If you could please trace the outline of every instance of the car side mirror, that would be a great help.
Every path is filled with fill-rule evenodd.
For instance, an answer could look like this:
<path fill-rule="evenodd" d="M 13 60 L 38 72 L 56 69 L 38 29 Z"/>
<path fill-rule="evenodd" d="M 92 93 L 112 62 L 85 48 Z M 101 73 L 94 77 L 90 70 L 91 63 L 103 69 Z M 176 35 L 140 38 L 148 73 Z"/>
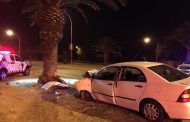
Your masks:
<path fill-rule="evenodd" d="M 86 72 L 81 76 L 84 78 L 91 78 L 90 74 L 87 72 Z"/>
<path fill-rule="evenodd" d="M 94 73 L 91 77 L 93 80 L 95 77 Z"/>

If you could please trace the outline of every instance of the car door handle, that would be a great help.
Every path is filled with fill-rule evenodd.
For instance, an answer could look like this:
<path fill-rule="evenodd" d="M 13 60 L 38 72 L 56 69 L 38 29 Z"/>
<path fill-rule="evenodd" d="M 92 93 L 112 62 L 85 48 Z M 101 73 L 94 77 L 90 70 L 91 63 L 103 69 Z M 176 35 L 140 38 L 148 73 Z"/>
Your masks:
<path fill-rule="evenodd" d="M 114 85 L 112 83 L 108 83 L 107 85 Z"/>
<path fill-rule="evenodd" d="M 135 87 L 142 88 L 144 86 L 140 85 L 135 85 Z"/>

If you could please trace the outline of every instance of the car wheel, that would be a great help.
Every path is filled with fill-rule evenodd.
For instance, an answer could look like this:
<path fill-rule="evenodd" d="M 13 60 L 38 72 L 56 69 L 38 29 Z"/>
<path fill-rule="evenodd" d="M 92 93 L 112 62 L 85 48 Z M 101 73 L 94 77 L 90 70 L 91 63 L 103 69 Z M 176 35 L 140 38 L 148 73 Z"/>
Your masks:
<path fill-rule="evenodd" d="M 30 73 L 30 68 L 26 67 L 23 73 L 24 76 L 28 76 Z"/>
<path fill-rule="evenodd" d="M 1 70 L 0 73 L 0 80 L 4 80 L 6 78 L 7 74 L 5 70 Z"/>
<path fill-rule="evenodd" d="M 155 121 L 159 122 L 163 120 L 165 116 L 165 112 L 161 105 L 158 103 L 154 101 L 146 101 L 148 102 L 144 102 L 141 106 L 140 111 L 144 118 L 145 118 L 150 121 Z"/>
<path fill-rule="evenodd" d="M 87 101 L 92 101 L 93 99 L 93 98 L 90 92 L 86 91 L 81 91 L 81 95 L 80 93 L 81 98 Z"/>

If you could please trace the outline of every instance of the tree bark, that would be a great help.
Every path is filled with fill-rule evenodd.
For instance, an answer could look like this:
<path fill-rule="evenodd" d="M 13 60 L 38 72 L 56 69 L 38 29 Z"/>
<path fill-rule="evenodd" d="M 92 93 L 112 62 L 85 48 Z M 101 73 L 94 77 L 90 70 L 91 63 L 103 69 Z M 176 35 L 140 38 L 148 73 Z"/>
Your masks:
<path fill-rule="evenodd" d="M 40 77 L 39 78 L 39 83 L 43 83 L 42 84 L 46 83 L 50 81 L 58 81 L 60 80 L 58 76 L 57 75 L 57 61 L 58 45 L 58 41 L 57 41 L 53 39 L 45 39 L 47 40 L 43 40 L 41 44 L 42 45 L 43 57 L 43 71 Z"/>
<path fill-rule="evenodd" d="M 56 8 L 55 6 L 47 5 L 43 12 L 41 12 L 41 17 L 39 25 L 39 29 L 40 31 L 39 33 L 41 42 L 43 57 L 43 71 L 39 78 L 39 83 L 43 84 L 48 82 L 51 81 L 61 81 L 57 75 L 57 62 L 58 44 L 60 40 L 61 40 L 63 36 L 63 32 L 64 20 L 62 17 L 64 16 L 62 10 L 59 9 L 61 8 Z"/>
<path fill-rule="evenodd" d="M 106 53 L 104 53 L 104 64 L 107 65 L 108 63 L 108 54 Z"/>

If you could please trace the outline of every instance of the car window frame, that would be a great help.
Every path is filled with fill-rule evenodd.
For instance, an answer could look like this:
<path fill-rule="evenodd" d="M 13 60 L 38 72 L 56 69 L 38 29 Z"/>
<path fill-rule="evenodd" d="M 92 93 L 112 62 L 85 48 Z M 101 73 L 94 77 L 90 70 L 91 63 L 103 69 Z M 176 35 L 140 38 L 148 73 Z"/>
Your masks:
<path fill-rule="evenodd" d="M 171 82 L 173 82 L 185 79 L 189 77 L 188 75 L 183 72 L 179 70 L 174 67 L 164 64 L 160 65 L 148 67 L 149 70 L 155 73 L 166 80 L 166 81 Z M 163 73 L 156 71 L 159 70 L 155 68 L 158 68 L 159 67 L 163 68 L 161 70 L 165 71 L 170 70 L 171 72 L 171 73 L 170 77 L 166 76 L 169 74 L 165 75 L 161 74 Z M 177 75 L 178 74 L 173 75 L 175 73 L 180 73 Z M 174 79 L 174 76 L 175 76 L 176 79 Z M 172 72 L 171 70 L 172 68 Z M 172 75 L 173 77 L 171 77 Z M 169 69 L 166 69 L 167 68 Z M 179 77 L 180 76 L 182 77 Z"/>
<path fill-rule="evenodd" d="M 129 66 L 122 66 L 120 70 L 119 79 L 117 79 L 121 82 L 147 82 L 147 80 L 146 76 L 140 68 Z M 121 80 L 122 70 L 125 68 L 130 68 L 138 70 L 142 75 L 143 75 L 144 79 L 143 81 L 139 80 L 139 81 L 125 80 Z"/>
<path fill-rule="evenodd" d="M 118 66 L 109 66 L 111 67 L 106 67 L 102 69 L 94 75 L 93 79 L 98 80 L 105 80 L 103 81 L 107 80 L 112 81 L 117 81 L 117 80 L 119 76 L 118 71 L 120 71 L 120 68 L 122 67 Z M 114 79 L 100 79 L 96 77 L 96 76 L 104 70 L 108 68 L 116 68 Z"/>
<path fill-rule="evenodd" d="M 20 56 L 16 55 L 14 55 L 15 59 L 15 61 L 22 62 L 23 60 Z M 15 57 L 17 57 L 21 60 L 16 60 L 18 59 Z"/>
<path fill-rule="evenodd" d="M 16 61 L 15 60 L 15 56 L 13 55 L 11 55 L 9 56 L 11 61 Z M 11 57 L 12 57 L 12 58 L 11 59 Z M 13 57 L 13 60 L 12 59 Z"/>

